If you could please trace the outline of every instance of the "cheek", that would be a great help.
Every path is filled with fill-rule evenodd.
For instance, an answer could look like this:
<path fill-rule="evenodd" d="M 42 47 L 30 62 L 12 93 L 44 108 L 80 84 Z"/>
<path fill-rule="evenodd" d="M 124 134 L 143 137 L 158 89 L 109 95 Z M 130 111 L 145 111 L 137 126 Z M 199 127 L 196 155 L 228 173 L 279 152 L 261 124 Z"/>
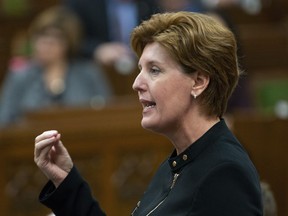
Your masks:
<path fill-rule="evenodd" d="M 189 108 L 191 100 L 191 94 L 189 86 L 184 83 L 186 82 L 177 82 L 177 80 L 175 80 L 175 82 L 168 84 L 167 82 L 167 88 L 162 88 L 164 89 L 160 92 L 161 98 L 163 101 L 165 107 L 170 107 L 168 108 L 174 111 L 180 110 L 180 112 L 184 110 L 182 109 L 186 109 Z"/>
<path fill-rule="evenodd" d="M 162 106 L 166 103 L 169 102 L 170 97 L 171 93 L 171 88 L 166 85 L 164 83 L 160 85 L 160 84 L 155 85 L 155 87 L 151 88 L 151 93 L 153 98 L 157 104 L 157 105 Z"/>
<path fill-rule="evenodd" d="M 65 47 L 58 46 L 53 48 L 55 49 L 53 50 L 55 55 L 60 57 L 65 55 L 66 51 L 64 48 Z"/>
<path fill-rule="evenodd" d="M 164 109 L 169 106 L 169 109 L 175 109 L 174 107 L 183 105 L 187 106 L 190 102 L 191 98 L 191 81 L 185 77 L 183 77 L 181 73 L 180 75 L 179 75 L 170 76 L 165 79 L 159 80 L 157 82 L 153 83 L 153 86 L 150 86 L 150 91 L 154 99 L 159 106 L 157 107 L 160 109 Z"/>
<path fill-rule="evenodd" d="M 53 46 L 48 47 L 46 46 L 47 47 L 42 47 L 42 49 L 38 50 L 37 55 L 38 53 L 38 57 L 46 59 L 48 59 L 52 60 L 61 58 L 66 55 L 65 54 L 64 50 L 59 47 Z"/>
<path fill-rule="evenodd" d="M 58 41 L 46 40 L 38 40 L 40 41 L 36 41 L 34 47 L 35 51 L 39 52 L 40 53 L 47 52 L 55 54 L 64 52 L 66 48 L 66 46 L 62 43 Z"/>
<path fill-rule="evenodd" d="M 157 108 L 160 113 L 164 115 L 168 112 L 168 113 L 173 112 L 177 103 L 178 98 L 178 94 L 177 89 L 173 88 L 170 88 L 173 86 L 170 86 L 166 84 L 166 85 L 161 88 L 155 89 L 156 90 L 153 95 L 155 100 L 157 104 Z"/>
<path fill-rule="evenodd" d="M 185 80 L 175 78 L 175 79 L 167 81 L 163 83 L 163 88 L 161 89 L 161 93 L 162 95 L 166 95 L 168 98 L 166 99 L 170 99 L 175 97 L 175 99 L 180 99 L 186 97 L 190 95 L 190 90 L 189 86 Z"/>

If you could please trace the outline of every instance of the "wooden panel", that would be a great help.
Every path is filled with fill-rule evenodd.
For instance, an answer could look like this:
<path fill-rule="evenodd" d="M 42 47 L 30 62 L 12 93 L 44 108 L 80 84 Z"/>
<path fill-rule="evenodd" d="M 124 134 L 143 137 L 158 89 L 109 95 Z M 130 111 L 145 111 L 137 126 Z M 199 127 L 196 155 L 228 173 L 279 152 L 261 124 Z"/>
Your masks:
<path fill-rule="evenodd" d="M 287 134 L 288 126 L 288 120 L 283 120 L 272 118 L 264 118 L 249 116 L 239 116 L 235 121 L 235 132 L 239 139 L 245 147 L 250 155 L 259 173 L 261 180 L 266 182 L 270 185 L 275 197 L 277 203 L 279 216 L 288 216 L 288 189 L 287 184 L 288 178 L 288 161 L 287 157 L 288 147 L 288 138 Z"/>
<path fill-rule="evenodd" d="M 244 61 L 247 67 L 248 73 L 255 70 L 279 68 L 288 68 L 287 58 L 288 50 L 288 36 L 285 23 L 266 23 L 264 24 L 244 24 L 238 26 L 239 32 L 240 43 L 243 49 Z"/>

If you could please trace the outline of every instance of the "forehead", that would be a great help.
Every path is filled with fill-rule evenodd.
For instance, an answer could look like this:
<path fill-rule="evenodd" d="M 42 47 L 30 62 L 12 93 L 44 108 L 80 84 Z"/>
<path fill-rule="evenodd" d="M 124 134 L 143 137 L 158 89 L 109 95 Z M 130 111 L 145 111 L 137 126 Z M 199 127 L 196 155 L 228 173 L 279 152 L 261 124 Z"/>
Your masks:
<path fill-rule="evenodd" d="M 152 62 L 165 63 L 165 62 L 173 60 L 169 53 L 162 45 L 156 42 L 154 42 L 146 45 L 141 56 L 139 60 L 139 65 L 144 64 L 148 62 Z"/>
<path fill-rule="evenodd" d="M 183 68 L 182 68 L 180 63 L 174 59 L 170 53 L 165 49 L 165 47 L 160 44 L 156 42 L 152 42 L 154 43 L 147 44 L 144 49 L 142 54 L 139 60 L 139 65 L 138 63 L 139 68 L 149 67 L 154 66 L 160 67 L 162 69 L 166 71 L 170 70 L 183 72 Z"/>

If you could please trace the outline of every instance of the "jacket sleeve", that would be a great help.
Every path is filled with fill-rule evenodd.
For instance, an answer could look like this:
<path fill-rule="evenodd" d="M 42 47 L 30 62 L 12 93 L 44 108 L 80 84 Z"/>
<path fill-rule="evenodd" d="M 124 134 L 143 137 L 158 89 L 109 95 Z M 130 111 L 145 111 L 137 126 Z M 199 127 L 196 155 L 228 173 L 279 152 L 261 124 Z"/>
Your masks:
<path fill-rule="evenodd" d="M 261 191 L 258 178 L 255 173 L 238 164 L 228 163 L 224 163 L 214 168 L 204 179 L 198 189 L 197 195 L 193 203 L 193 209 L 189 215 L 192 216 L 241 216 L 262 216 L 262 208 Z"/>
<path fill-rule="evenodd" d="M 106 215 L 101 209 L 98 203 L 92 196 L 91 191 L 88 185 L 81 176 L 75 167 L 73 167 L 69 174 L 57 189 L 55 187 L 51 181 L 47 183 L 41 192 L 39 196 L 39 201 L 46 206 L 52 210 L 55 215 L 60 216 L 74 216 L 78 215 L 85 216 L 104 216 Z"/>

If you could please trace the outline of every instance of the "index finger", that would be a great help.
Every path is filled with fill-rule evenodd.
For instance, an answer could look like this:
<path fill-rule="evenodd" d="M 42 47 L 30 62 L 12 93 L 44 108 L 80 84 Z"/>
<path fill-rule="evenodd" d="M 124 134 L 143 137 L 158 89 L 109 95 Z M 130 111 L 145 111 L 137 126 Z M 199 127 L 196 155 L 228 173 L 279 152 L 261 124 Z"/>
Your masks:
<path fill-rule="evenodd" d="M 46 131 L 39 135 L 35 138 L 35 144 L 45 139 L 52 138 L 50 137 L 56 136 L 58 135 L 58 131 L 56 130 L 48 130 L 50 131 Z"/>

